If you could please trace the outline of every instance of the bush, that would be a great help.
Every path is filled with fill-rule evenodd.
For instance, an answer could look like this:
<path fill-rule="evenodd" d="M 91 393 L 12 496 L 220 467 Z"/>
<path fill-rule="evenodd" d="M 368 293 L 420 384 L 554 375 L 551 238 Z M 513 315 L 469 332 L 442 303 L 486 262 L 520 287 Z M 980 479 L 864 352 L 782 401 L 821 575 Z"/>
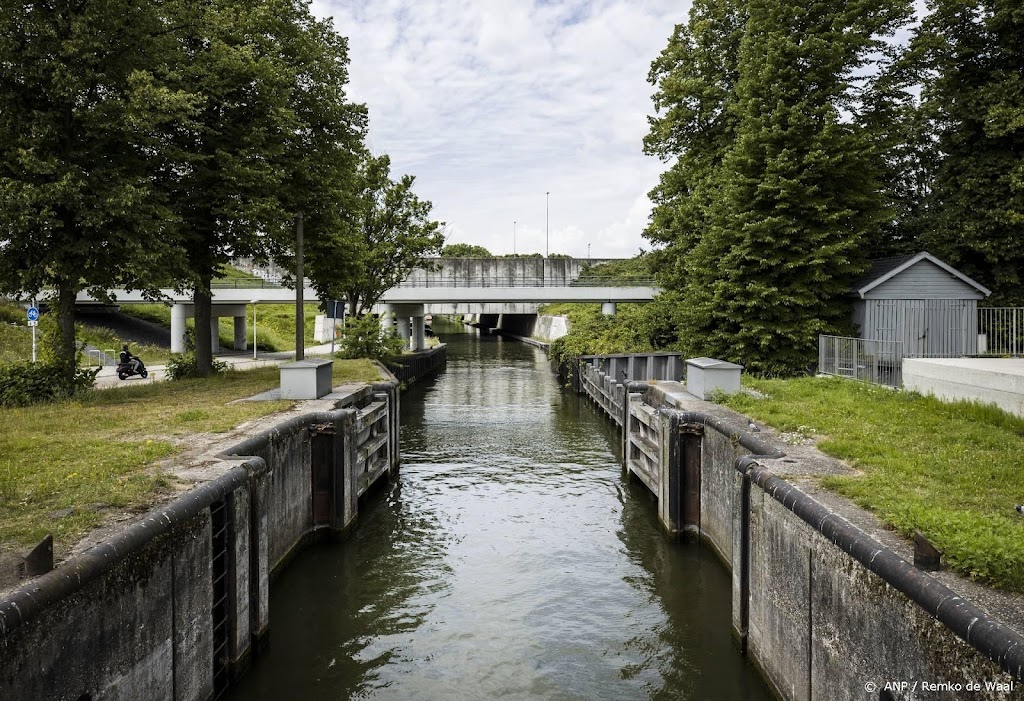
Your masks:
<path fill-rule="evenodd" d="M 197 359 L 193 349 L 183 354 L 174 354 L 166 365 L 166 375 L 169 380 L 181 380 L 199 377 Z M 217 374 L 225 372 L 229 366 L 224 362 L 213 358 L 211 368 L 212 374 Z"/>
<path fill-rule="evenodd" d="M 71 387 L 65 386 L 60 366 L 49 363 L 38 363 L 22 362 L 0 367 L 0 406 L 5 407 L 27 406 L 31 404 L 61 399 L 91 389 L 99 369 L 89 370 L 77 367 Z"/>
<path fill-rule="evenodd" d="M 350 320 L 342 332 L 340 342 L 340 349 L 335 353 L 336 357 L 344 359 L 363 358 L 373 359 L 385 363 L 401 354 L 404 346 L 402 339 L 390 334 L 383 334 L 378 320 L 369 314 L 359 319 Z"/>
<path fill-rule="evenodd" d="M 15 324 L 24 326 L 27 320 L 26 310 L 13 303 L 3 302 L 0 305 L 0 323 Z"/>

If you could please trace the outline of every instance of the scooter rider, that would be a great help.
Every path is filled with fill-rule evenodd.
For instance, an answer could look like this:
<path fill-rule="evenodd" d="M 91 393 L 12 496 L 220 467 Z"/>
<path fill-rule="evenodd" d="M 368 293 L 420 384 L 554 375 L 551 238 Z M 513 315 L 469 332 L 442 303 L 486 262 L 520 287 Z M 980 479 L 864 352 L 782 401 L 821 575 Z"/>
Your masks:
<path fill-rule="evenodd" d="M 128 344 L 124 344 L 120 356 L 120 365 L 130 365 L 133 373 L 138 373 L 141 365 L 141 359 L 135 356 L 130 353 Z"/>

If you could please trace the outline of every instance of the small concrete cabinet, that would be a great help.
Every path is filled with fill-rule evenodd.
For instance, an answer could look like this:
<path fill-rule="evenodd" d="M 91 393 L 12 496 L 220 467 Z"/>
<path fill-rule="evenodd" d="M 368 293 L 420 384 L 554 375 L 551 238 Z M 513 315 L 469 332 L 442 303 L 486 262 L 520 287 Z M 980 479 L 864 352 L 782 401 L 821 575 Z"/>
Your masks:
<path fill-rule="evenodd" d="M 698 398 L 704 400 L 713 392 L 717 390 L 729 394 L 739 391 L 742 366 L 737 364 L 710 358 L 703 357 L 686 360 L 687 371 L 686 375 L 687 391 Z"/>
<path fill-rule="evenodd" d="M 329 394 L 332 390 L 332 373 L 333 361 L 327 360 L 306 359 L 282 365 L 280 371 L 282 399 L 316 399 Z"/>

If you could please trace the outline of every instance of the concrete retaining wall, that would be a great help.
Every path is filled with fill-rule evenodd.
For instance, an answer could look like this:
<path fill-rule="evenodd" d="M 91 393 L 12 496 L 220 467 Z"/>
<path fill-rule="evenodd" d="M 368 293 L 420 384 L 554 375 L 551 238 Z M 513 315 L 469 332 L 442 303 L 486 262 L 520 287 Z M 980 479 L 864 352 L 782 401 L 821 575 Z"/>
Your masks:
<path fill-rule="evenodd" d="M 974 401 L 994 405 L 1012 414 L 1024 417 L 1024 359 L 1014 358 L 905 358 L 901 369 L 905 389 L 927 395 L 933 395 L 946 401 Z"/>
<path fill-rule="evenodd" d="M 264 642 L 269 631 L 269 581 L 274 568 L 279 568 L 298 547 L 317 536 L 340 536 L 356 521 L 359 495 L 377 478 L 397 469 L 398 383 L 392 382 L 366 387 L 335 403 L 330 411 L 311 410 L 253 436 L 221 454 L 220 475 L 89 550 L 0 599 L 0 698 L 9 701 L 52 699 L 205 701 L 224 689 L 243 671 L 252 652 Z"/>
<path fill-rule="evenodd" d="M 529 314 L 502 314 L 498 320 L 496 329 L 516 337 L 530 338 L 548 343 L 566 335 L 569 330 L 569 323 L 567 318 L 563 316 L 556 316 Z"/>
<path fill-rule="evenodd" d="M 581 389 L 625 431 L 624 450 L 650 436 L 633 436 L 638 423 L 630 419 L 641 402 L 657 412 L 661 422 L 652 422 L 660 448 L 657 478 L 645 475 L 628 459 L 623 468 L 654 488 L 660 522 L 671 535 L 682 536 L 695 530 L 733 573 L 733 631 L 769 683 L 786 701 L 821 699 L 1004 699 L 1024 697 L 1024 635 L 909 562 L 847 519 L 856 507 L 831 508 L 772 471 L 811 477 L 827 469 L 825 456 L 803 450 L 787 457 L 761 435 L 744 431 L 745 421 L 727 409 L 690 397 L 680 384 L 669 382 L 620 384 L 592 365 L 583 364 L 579 372 Z M 685 444 L 699 434 L 699 446 Z M 687 497 L 696 489 L 700 501 Z M 925 682 L 944 686 L 923 688 Z"/>
<path fill-rule="evenodd" d="M 447 356 L 447 347 L 444 343 L 435 348 L 408 354 L 404 354 L 389 364 L 389 369 L 399 381 L 407 386 L 422 378 L 444 370 L 446 366 Z"/>

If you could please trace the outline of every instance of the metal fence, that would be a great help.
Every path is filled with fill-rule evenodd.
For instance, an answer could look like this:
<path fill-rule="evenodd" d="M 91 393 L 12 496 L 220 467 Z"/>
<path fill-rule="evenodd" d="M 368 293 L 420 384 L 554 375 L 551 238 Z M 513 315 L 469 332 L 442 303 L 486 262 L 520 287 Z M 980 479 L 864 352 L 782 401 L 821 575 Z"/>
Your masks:
<path fill-rule="evenodd" d="M 1024 308 L 1018 307 L 1002 307 L 998 308 L 978 308 L 978 354 L 990 356 L 1021 356 L 1024 352 Z"/>
<path fill-rule="evenodd" d="M 897 388 L 902 387 L 902 346 L 899 342 L 870 340 L 847 337 L 819 335 L 819 356 L 818 371 L 822 374 L 839 376 L 866 382 Z"/>

